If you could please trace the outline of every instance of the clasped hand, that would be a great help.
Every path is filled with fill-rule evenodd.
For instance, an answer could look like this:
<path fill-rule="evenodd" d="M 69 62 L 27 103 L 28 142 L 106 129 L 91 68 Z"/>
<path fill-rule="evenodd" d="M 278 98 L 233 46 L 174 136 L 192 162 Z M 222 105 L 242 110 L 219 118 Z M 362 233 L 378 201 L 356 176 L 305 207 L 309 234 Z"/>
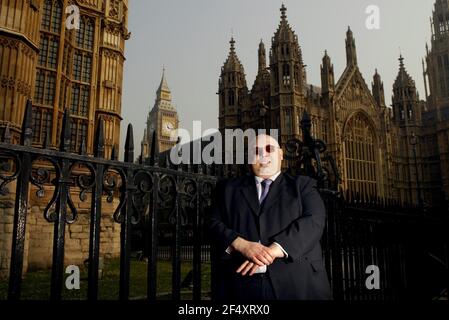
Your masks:
<path fill-rule="evenodd" d="M 263 245 L 258 242 L 251 242 L 239 237 L 231 244 L 232 248 L 236 250 L 248 259 L 235 271 L 244 276 L 248 273 L 250 277 L 257 271 L 259 267 L 267 266 L 273 263 L 276 258 L 281 258 L 285 255 L 277 245 L 273 244 L 268 247 Z"/>

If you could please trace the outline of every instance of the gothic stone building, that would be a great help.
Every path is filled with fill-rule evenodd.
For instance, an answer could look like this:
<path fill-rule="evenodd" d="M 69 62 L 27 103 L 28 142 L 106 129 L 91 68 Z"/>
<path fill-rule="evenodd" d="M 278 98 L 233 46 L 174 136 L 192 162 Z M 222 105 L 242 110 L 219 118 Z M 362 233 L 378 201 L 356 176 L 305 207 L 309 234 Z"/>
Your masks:
<path fill-rule="evenodd" d="M 95 125 L 100 117 L 105 122 L 105 154 L 108 159 L 114 146 L 118 147 L 120 139 L 121 105 L 125 41 L 130 37 L 127 28 L 128 0 L 1 0 L 0 5 L 0 135 L 9 124 L 13 143 L 18 143 L 27 99 L 33 99 L 33 145 L 40 148 L 47 141 L 47 147 L 56 149 L 59 143 L 62 113 L 67 107 L 71 115 L 71 150 L 75 152 L 84 147 L 89 155 L 93 153 Z M 36 198 L 36 187 L 30 189 L 31 208 L 28 217 L 24 267 L 35 268 L 48 267 L 51 263 L 53 225 L 45 221 L 42 212 L 52 193 L 47 191 L 45 199 Z M 65 262 L 80 263 L 88 256 L 89 208 L 79 202 L 79 221 L 67 229 Z M 0 195 L 0 277 L 8 273 L 14 211 L 14 185 L 9 183 L 10 195 Z M 112 221 L 113 207 L 105 202 L 104 213 L 106 218 L 102 220 L 102 234 L 101 253 L 107 255 L 115 255 L 119 253 L 120 226 Z M 80 19 L 78 28 L 72 28 L 75 22 L 65 10 L 73 4 L 79 9 Z M 76 202 L 76 192 L 72 196 Z"/>
<path fill-rule="evenodd" d="M 309 84 L 298 38 L 287 21 L 286 8 L 282 5 L 280 25 L 272 38 L 267 64 L 267 53 L 264 43 L 260 43 L 258 53 L 258 73 L 250 91 L 245 78 L 244 68 L 237 55 L 234 39 L 231 39 L 229 55 L 221 70 L 219 82 L 219 129 L 223 133 L 225 129 L 278 128 L 281 147 L 291 138 L 301 138 L 301 117 L 305 110 L 311 115 L 313 136 L 325 141 L 331 154 L 335 159 L 342 178 L 339 188 L 344 191 L 350 190 L 364 196 L 390 197 L 405 203 L 436 204 L 449 197 L 449 35 L 449 17 L 448 0 L 437 0 L 435 5 L 432 49 L 428 52 L 426 76 L 429 80 L 430 93 L 426 93 L 426 101 L 420 100 L 414 81 L 405 69 L 404 58 L 400 56 L 399 71 L 393 87 L 392 108 L 386 105 L 383 83 L 376 69 L 370 88 L 360 72 L 357 59 L 356 42 L 352 31 L 348 28 L 346 35 L 346 67 L 341 76 L 336 79 L 330 56 L 325 52 L 321 66 L 321 89 Z"/>
<path fill-rule="evenodd" d="M 112 147 L 119 144 L 124 53 L 124 45 L 129 36 L 127 28 L 128 0 L 80 0 L 76 1 L 60 0 L 11 0 L 1 1 L 0 16 L 0 126 L 5 127 L 8 122 L 13 133 L 13 141 L 17 141 L 27 99 L 33 99 L 33 138 L 35 146 L 42 146 L 48 134 L 51 147 L 58 146 L 62 114 L 65 108 L 69 108 L 71 115 L 72 151 L 77 151 L 84 141 L 88 153 L 92 153 L 94 128 L 97 119 L 101 117 L 105 120 L 106 155 L 110 155 Z M 72 28 L 74 21 L 65 10 L 71 5 L 76 5 L 80 12 L 79 28 Z M 67 29 L 67 19 L 70 25 Z"/>

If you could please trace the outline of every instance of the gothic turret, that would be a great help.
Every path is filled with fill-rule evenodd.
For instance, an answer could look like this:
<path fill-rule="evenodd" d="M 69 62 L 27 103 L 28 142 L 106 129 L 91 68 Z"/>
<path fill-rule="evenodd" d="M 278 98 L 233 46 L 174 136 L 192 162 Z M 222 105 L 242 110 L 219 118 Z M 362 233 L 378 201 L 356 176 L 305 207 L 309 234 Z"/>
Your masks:
<path fill-rule="evenodd" d="M 222 67 L 219 82 L 219 127 L 222 128 L 239 128 L 241 125 L 241 117 L 242 107 L 244 104 L 244 100 L 247 98 L 248 92 L 244 69 L 236 53 L 235 46 L 235 40 L 231 37 L 230 44 L 230 50 L 227 59 Z"/>
<path fill-rule="evenodd" d="M 350 66 L 357 66 L 357 56 L 355 40 L 353 34 L 353 33 L 349 26 L 347 31 L 346 38 L 346 49 L 347 65 Z"/>
<path fill-rule="evenodd" d="M 266 68 L 266 53 L 265 46 L 262 40 L 261 41 L 259 45 L 258 56 L 258 72 L 264 71 Z"/>
<path fill-rule="evenodd" d="M 292 92 L 296 91 L 300 94 L 306 86 L 306 75 L 303 62 L 302 53 L 299 45 L 298 38 L 287 21 L 286 10 L 287 10 L 283 4 L 281 8 L 281 20 L 279 26 L 272 39 L 272 45 L 270 53 L 270 66 L 272 74 L 272 94 Z"/>
<path fill-rule="evenodd" d="M 377 68 L 373 77 L 372 88 L 372 92 L 373 96 L 376 101 L 378 106 L 383 107 L 385 107 L 385 99 L 384 86 L 381 77 L 378 73 Z"/>
<path fill-rule="evenodd" d="M 394 122 L 398 125 L 404 125 L 417 124 L 417 122 L 420 117 L 420 107 L 419 98 L 414 80 L 412 78 L 405 69 L 404 60 L 401 54 L 399 59 L 400 63 L 398 74 L 393 86 L 393 95 L 392 99 L 393 105 Z"/>
<path fill-rule="evenodd" d="M 269 126 L 269 113 L 268 113 L 270 102 L 270 73 L 267 68 L 266 63 L 266 55 L 265 46 L 262 40 L 260 41 L 258 53 L 258 72 L 251 91 L 250 98 L 250 105 L 243 113 L 244 128 L 254 127 L 255 128 L 265 128 Z"/>
<path fill-rule="evenodd" d="M 267 69 L 266 62 L 266 57 L 265 46 L 262 40 L 259 45 L 258 56 L 258 73 L 255 80 L 253 87 L 251 91 L 252 94 L 256 94 L 261 91 L 266 91 L 270 86 L 270 74 Z M 269 93 L 265 100 L 269 101 Z"/>
<path fill-rule="evenodd" d="M 322 94 L 324 99 L 326 100 L 332 96 L 334 92 L 335 88 L 334 68 L 330 58 L 327 53 L 327 49 L 324 56 L 322 60 L 321 69 L 321 76 Z"/>
<path fill-rule="evenodd" d="M 427 77 L 429 88 L 429 110 L 436 110 L 436 116 L 438 121 L 449 121 L 449 0 L 436 0 L 431 21 L 431 33 L 432 31 L 431 49 L 426 43 L 426 50 L 427 54 L 426 59 L 427 68 L 424 73 Z"/>

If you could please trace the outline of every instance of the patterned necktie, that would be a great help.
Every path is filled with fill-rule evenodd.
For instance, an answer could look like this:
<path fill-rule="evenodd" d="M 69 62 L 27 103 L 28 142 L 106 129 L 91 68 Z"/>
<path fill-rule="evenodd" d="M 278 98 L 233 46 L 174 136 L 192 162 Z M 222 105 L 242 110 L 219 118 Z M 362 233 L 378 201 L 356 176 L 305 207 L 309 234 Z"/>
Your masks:
<path fill-rule="evenodd" d="M 273 181 L 269 179 L 265 179 L 267 180 L 263 180 L 261 183 L 262 190 L 260 199 L 259 200 L 260 204 L 262 204 L 266 197 L 269 191 L 270 186 Z"/>

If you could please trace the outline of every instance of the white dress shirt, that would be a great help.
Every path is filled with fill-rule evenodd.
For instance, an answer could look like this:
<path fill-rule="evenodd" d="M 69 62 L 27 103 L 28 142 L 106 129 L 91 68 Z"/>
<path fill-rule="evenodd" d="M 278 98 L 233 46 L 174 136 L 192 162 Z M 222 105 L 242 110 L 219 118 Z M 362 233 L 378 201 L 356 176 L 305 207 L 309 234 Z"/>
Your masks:
<path fill-rule="evenodd" d="M 262 187 L 261 182 L 267 179 L 265 179 L 261 177 L 255 176 L 255 181 L 258 195 L 258 199 L 260 200 L 262 193 Z M 265 264 L 264 266 L 260 266 L 256 272 L 254 273 L 264 273 L 267 271 L 267 267 Z M 279 172 L 268 178 L 268 179 L 272 181 L 272 183 L 277 179 L 281 172 L 280 170 Z M 282 251 L 284 254 L 285 258 L 289 257 L 288 256 L 287 252 L 285 251 L 281 245 L 275 242 L 273 243 L 278 246 Z M 229 254 L 232 252 L 233 248 L 229 247 L 225 251 Z"/>

